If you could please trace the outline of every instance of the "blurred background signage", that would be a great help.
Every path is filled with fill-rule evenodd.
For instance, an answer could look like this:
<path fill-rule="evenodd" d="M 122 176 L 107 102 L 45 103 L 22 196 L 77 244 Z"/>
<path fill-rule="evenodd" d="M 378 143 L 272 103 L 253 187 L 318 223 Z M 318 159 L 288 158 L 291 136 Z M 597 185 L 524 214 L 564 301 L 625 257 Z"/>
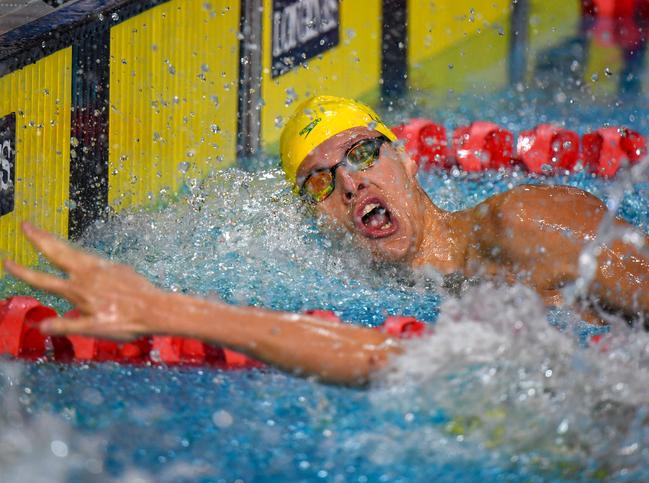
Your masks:
<path fill-rule="evenodd" d="M 278 77 L 309 59 L 334 47 L 339 44 L 339 6 L 340 0 L 273 0 L 272 21 L 272 78 Z"/>

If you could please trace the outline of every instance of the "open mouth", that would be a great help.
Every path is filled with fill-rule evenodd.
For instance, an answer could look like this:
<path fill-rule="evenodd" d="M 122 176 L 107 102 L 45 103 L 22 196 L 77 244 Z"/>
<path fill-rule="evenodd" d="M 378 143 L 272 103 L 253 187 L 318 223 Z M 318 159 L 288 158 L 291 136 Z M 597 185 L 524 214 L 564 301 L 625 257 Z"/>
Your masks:
<path fill-rule="evenodd" d="M 381 238 L 389 236 L 396 232 L 398 228 L 398 224 L 385 204 L 378 198 L 373 197 L 362 201 L 356 208 L 355 212 L 354 221 L 356 227 L 360 233 L 369 238 Z"/>

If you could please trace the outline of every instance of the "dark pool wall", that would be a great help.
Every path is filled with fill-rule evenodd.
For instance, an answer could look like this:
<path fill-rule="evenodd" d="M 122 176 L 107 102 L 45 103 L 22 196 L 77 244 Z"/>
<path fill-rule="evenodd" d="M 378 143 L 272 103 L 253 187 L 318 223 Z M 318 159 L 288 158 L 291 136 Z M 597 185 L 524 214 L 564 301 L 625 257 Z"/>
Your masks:
<path fill-rule="evenodd" d="M 18 224 L 27 219 L 64 237 L 77 238 L 95 219 L 176 195 L 182 187 L 206 176 L 212 170 L 234 165 L 237 159 L 264 151 L 275 155 L 282 126 L 298 102 L 310 95 L 322 93 L 355 97 L 376 106 L 416 90 L 442 99 L 450 92 L 499 90 L 507 88 L 514 74 L 508 69 L 510 54 L 517 48 L 518 81 L 534 75 L 534 64 L 528 57 L 573 35 L 580 18 L 580 1 L 518 0 L 527 6 L 523 20 L 529 28 L 517 29 L 509 0 L 442 0 L 434 2 L 407 0 L 144 0 L 81 0 L 63 5 L 50 14 L 0 36 L 0 109 L 1 181 L 0 250 L 22 263 L 35 263 L 36 256 L 19 233 Z M 592 50 L 590 57 L 601 64 L 602 54 Z"/>

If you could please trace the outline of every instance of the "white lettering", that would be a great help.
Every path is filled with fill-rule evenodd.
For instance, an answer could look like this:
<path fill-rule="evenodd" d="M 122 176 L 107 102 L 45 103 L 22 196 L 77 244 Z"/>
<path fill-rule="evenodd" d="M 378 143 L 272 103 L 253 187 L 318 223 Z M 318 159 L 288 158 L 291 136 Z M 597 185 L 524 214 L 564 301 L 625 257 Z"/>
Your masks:
<path fill-rule="evenodd" d="M 321 31 L 326 32 L 335 28 L 337 28 L 338 24 L 337 17 L 338 19 L 338 9 L 339 5 L 337 0 L 322 0 L 321 17 Z"/>
<path fill-rule="evenodd" d="M 272 46 L 272 55 L 276 57 L 282 54 L 280 42 L 280 31 L 282 18 L 282 14 L 279 12 L 275 12 L 273 13 Z"/>
<path fill-rule="evenodd" d="M 273 12 L 272 53 L 275 58 L 287 53 L 299 45 L 306 43 L 316 38 L 320 35 L 338 27 L 338 18 L 339 0 L 297 0 Z"/>
<path fill-rule="evenodd" d="M 5 140 L 0 147 L 0 190 L 5 191 L 12 187 L 11 172 L 11 166 L 12 152 L 11 143 L 9 140 Z"/>

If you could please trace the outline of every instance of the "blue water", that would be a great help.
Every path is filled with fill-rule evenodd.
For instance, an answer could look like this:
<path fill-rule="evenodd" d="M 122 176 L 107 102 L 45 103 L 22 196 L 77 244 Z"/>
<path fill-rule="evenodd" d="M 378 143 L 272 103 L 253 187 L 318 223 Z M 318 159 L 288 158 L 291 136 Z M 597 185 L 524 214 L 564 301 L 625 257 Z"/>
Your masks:
<path fill-rule="evenodd" d="M 0 407 L 0 447 L 8 448 L 0 464 L 20 481 L 41 473 L 60 481 L 340 481 L 443 481 L 640 480 L 649 478 L 649 465 L 645 465 L 649 430 L 644 423 L 647 407 L 645 334 L 614 326 L 607 354 L 582 346 L 570 329 L 580 324 L 570 312 L 543 313 L 533 295 L 520 288 L 467 288 L 458 306 L 440 286 L 434 274 L 413 274 L 389 267 L 381 272 L 343 236 L 324 234 L 294 198 L 271 163 L 259 159 L 257 170 L 223 172 L 187 193 L 179 202 L 148 212 L 126 214 L 94 228 L 83 244 L 113 259 L 132 264 L 161 287 L 233 303 L 293 311 L 315 308 L 332 309 L 349 322 L 375 327 L 389 314 L 408 314 L 438 325 L 438 338 L 416 348 L 370 389 L 338 388 L 272 371 L 224 372 L 208 369 L 92 365 L 20 364 L 3 366 L 4 403 Z M 521 171 L 475 175 L 435 172 L 419 176 L 430 197 L 444 209 L 461 209 L 523 182 L 569 184 L 588 190 L 608 202 L 623 217 L 647 232 L 649 225 L 649 182 L 624 175 L 625 182 L 602 181 L 585 173 L 555 178 L 530 177 Z M 467 99 L 444 110 L 415 103 L 408 113 L 443 119 L 449 129 L 471 119 L 493 119 L 516 131 L 542 121 L 562 119 L 580 131 L 595 125 L 623 123 L 649 134 L 640 105 L 545 105 L 531 97 L 523 99 L 508 95 Z M 21 433 L 43 442 L 40 446 L 11 447 Z M 592 415 L 603 401 L 616 401 L 610 413 Z M 452 348 L 454 341 L 476 349 L 470 354 Z M 513 334 L 515 324 L 527 326 L 524 339 Z M 560 334 L 550 323 L 569 328 Z"/>

